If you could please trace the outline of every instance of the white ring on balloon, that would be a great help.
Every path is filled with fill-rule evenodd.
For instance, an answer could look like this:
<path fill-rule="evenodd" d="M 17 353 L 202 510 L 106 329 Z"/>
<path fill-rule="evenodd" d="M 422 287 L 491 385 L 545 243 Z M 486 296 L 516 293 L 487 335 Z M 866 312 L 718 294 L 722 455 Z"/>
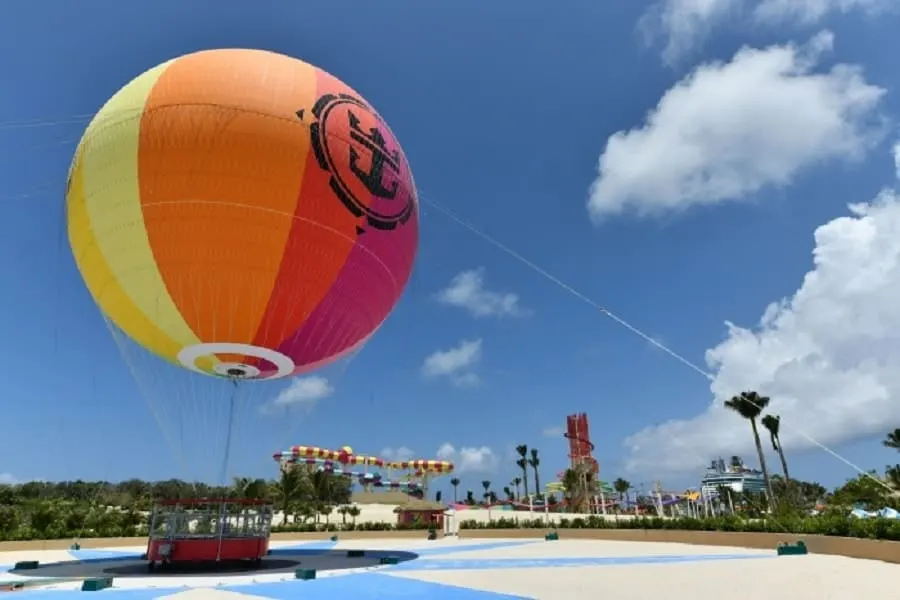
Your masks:
<path fill-rule="evenodd" d="M 196 361 L 203 357 L 218 354 L 240 354 L 265 360 L 273 364 L 276 368 L 276 372 L 264 378 L 271 379 L 286 377 L 292 375 L 296 365 L 290 357 L 271 349 L 242 343 L 214 342 L 210 343 L 203 343 L 183 348 L 177 355 L 178 361 L 187 368 L 196 372 L 209 375 L 210 373 L 197 367 Z M 259 376 L 260 371 L 256 368 L 256 374 L 250 378 Z M 245 364 L 240 366 L 250 368 Z M 228 366 L 236 366 L 235 363 Z"/>

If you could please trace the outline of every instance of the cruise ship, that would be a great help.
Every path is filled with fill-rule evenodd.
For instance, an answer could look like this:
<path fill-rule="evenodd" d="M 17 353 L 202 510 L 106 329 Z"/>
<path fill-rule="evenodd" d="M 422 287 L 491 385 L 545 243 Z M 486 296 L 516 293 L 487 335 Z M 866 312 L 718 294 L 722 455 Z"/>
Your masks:
<path fill-rule="evenodd" d="M 717 496 L 719 487 L 727 487 L 738 493 L 746 492 L 757 493 L 765 493 L 766 489 L 765 482 L 762 472 L 746 467 L 740 457 L 732 456 L 730 462 L 726 463 L 722 458 L 712 461 L 702 480 L 702 495 L 708 498 Z"/>

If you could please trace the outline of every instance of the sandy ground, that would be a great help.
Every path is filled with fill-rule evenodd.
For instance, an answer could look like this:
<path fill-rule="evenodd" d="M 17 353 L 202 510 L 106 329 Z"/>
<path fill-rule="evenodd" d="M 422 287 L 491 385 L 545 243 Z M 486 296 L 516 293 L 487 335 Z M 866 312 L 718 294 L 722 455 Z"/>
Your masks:
<path fill-rule="evenodd" d="M 470 598 L 474 589 L 519 597 L 552 600 L 573 600 L 670 598 L 674 600 L 721 600 L 724 593 L 729 599 L 806 600 L 897 600 L 900 565 L 834 556 L 817 555 L 776 557 L 774 551 L 697 545 L 594 540 L 564 540 L 549 542 L 537 539 L 444 539 L 431 543 L 419 538 L 352 539 L 339 541 L 334 549 L 402 549 L 420 553 L 420 558 L 402 565 L 364 569 L 345 569 L 315 582 L 297 582 L 284 576 L 225 578 L 187 578 L 174 582 L 139 578 L 117 581 L 117 587 L 134 589 L 158 586 L 161 598 L 168 597 L 180 586 L 178 597 L 187 600 L 184 590 L 191 590 L 190 598 L 220 600 L 303 597 L 312 599 L 346 597 L 339 594 L 324 595 L 328 582 L 341 579 L 354 587 L 354 599 L 402 597 L 397 593 L 377 592 L 375 584 L 387 577 L 397 585 L 402 581 L 423 582 L 452 586 L 442 598 Z M 18 560 L 71 560 L 69 553 L 61 551 L 37 552 L 0 552 L 0 563 L 9 564 Z M 254 585 L 277 583 L 277 587 L 254 594 Z M 76 584 L 65 584 L 58 587 L 74 591 Z M 292 542 L 274 542 L 273 547 L 284 547 Z M 126 549 L 140 553 L 141 545 Z M 24 592 L 28 595 L 42 596 L 40 592 Z M 299 594 L 298 583 L 306 586 Z"/>

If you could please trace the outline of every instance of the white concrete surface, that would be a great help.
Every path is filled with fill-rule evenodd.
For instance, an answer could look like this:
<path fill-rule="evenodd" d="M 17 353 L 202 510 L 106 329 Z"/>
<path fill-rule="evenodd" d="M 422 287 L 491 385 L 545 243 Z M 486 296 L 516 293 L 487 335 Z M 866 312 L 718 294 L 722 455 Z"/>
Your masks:
<path fill-rule="evenodd" d="M 518 595 L 539 600 L 646 600 L 652 598 L 671 600 L 848 600 L 895 600 L 900 597 L 897 586 L 900 575 L 900 565 L 838 557 L 808 555 L 796 557 L 782 557 L 766 561 L 746 560 L 648 565 L 614 565 L 598 567 L 558 567 L 522 569 L 514 573 L 498 570 L 464 571 L 423 571 L 393 574 L 398 576 L 501 593 Z M 566 544 L 561 542 L 558 548 L 563 549 Z"/>
<path fill-rule="evenodd" d="M 319 573 L 319 577 L 331 577 L 376 570 L 387 576 L 425 581 L 544 600 L 645 600 L 650 597 L 671 600 L 760 600 L 895 600 L 899 598 L 900 565 L 838 557 L 817 555 L 778 557 L 771 551 L 676 544 L 578 540 L 478 540 L 462 538 L 436 541 L 385 539 L 339 541 L 335 550 L 355 548 L 417 550 L 427 548 L 428 553 L 412 563 L 417 570 L 404 570 L 381 566 Z M 118 578 L 115 586 L 124 589 L 155 587 L 167 593 L 194 589 L 197 593 L 184 598 L 205 598 L 199 592 L 219 586 L 218 591 L 227 591 L 229 585 L 287 580 L 286 574 L 224 577 Z M 0 553 L 0 563 L 10 564 L 19 560 L 54 561 L 72 559 L 67 552 Z M 606 563 L 587 566 L 551 566 L 554 559 L 604 559 Z M 455 567 L 484 564 L 491 560 L 509 560 L 502 568 L 476 569 L 450 569 L 447 562 L 452 560 Z M 631 563 L 646 556 L 670 556 L 682 561 L 674 563 Z M 78 583 L 53 586 L 62 589 L 77 590 Z M 143 547 L 109 549 L 113 550 L 141 552 Z M 296 545 L 291 542 L 274 542 L 274 548 Z M 244 588 L 241 598 L 252 598 L 252 591 Z M 739 556 L 713 560 L 700 557 Z M 471 549 L 474 544 L 484 549 Z M 2 576 L 7 581 L 15 576 Z M 506 543 L 506 547 L 490 547 Z"/>

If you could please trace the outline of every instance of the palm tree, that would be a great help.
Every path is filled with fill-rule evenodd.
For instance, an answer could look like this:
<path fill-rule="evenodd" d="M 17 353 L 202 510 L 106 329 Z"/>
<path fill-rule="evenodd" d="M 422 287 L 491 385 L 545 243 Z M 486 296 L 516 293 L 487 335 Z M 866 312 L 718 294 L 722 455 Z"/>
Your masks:
<path fill-rule="evenodd" d="M 285 525 L 288 521 L 288 517 L 291 512 L 291 506 L 301 495 L 305 486 L 306 481 L 299 469 L 291 468 L 282 468 L 280 480 L 275 484 L 273 491 L 277 501 L 281 508 L 282 518 Z"/>
<path fill-rule="evenodd" d="M 507 486 L 503 488 L 503 491 L 507 498 L 507 500 L 511 502 L 514 501 L 514 497 L 512 489 L 508 486 Z"/>
<path fill-rule="evenodd" d="M 733 489 L 729 486 L 723 485 L 721 486 L 717 486 L 717 491 L 719 508 L 723 510 L 727 509 L 732 514 L 734 514 L 734 502 Z"/>
<path fill-rule="evenodd" d="M 569 511 L 575 513 L 585 513 L 590 511 L 590 500 L 597 487 L 593 472 L 587 464 L 579 464 L 572 468 L 567 469 L 563 474 L 562 482 Z"/>
<path fill-rule="evenodd" d="M 243 499 L 262 499 L 268 497 L 268 483 L 263 479 L 258 479 L 243 477 L 235 477 L 233 480 L 233 493 L 236 498 Z"/>
<path fill-rule="evenodd" d="M 483 480 L 481 483 L 484 489 L 483 498 L 486 504 L 489 502 L 490 494 L 489 492 L 491 484 L 491 480 Z"/>
<path fill-rule="evenodd" d="M 576 501 L 581 485 L 580 478 L 575 469 L 569 468 L 564 471 L 561 483 L 563 484 L 564 497 L 567 505 L 568 512 L 577 512 L 575 507 Z"/>
<path fill-rule="evenodd" d="M 517 445 L 515 449 L 520 457 L 516 462 L 517 466 L 521 469 L 523 478 L 524 494 L 526 497 L 529 495 L 528 486 L 527 462 L 528 446 L 523 444 L 524 445 Z"/>
<path fill-rule="evenodd" d="M 231 492 L 235 498 L 244 498 L 245 492 L 250 485 L 252 479 L 247 477 L 234 477 L 232 481 Z"/>
<path fill-rule="evenodd" d="M 453 488 L 453 497 L 454 503 L 457 503 L 457 495 L 458 487 L 460 483 L 460 479 L 456 477 L 455 477 L 450 480 L 450 483 Z"/>
<path fill-rule="evenodd" d="M 332 505 L 328 503 L 322 502 L 316 502 L 315 507 L 317 518 L 320 516 L 324 517 L 325 522 L 327 525 L 330 521 L 330 517 L 332 512 Z"/>
<path fill-rule="evenodd" d="M 887 434 L 883 442 L 883 445 L 888 448 L 896 449 L 896 450 L 900 451 L 900 427 Z"/>
<path fill-rule="evenodd" d="M 632 488 L 632 484 L 628 481 L 621 478 L 617 478 L 613 483 L 613 488 L 619 496 L 619 501 L 627 506 L 628 496 L 628 491 Z"/>
<path fill-rule="evenodd" d="M 895 490 L 900 491 L 900 465 L 896 465 L 892 466 L 887 466 L 885 473 L 885 478 L 890 486 Z"/>
<path fill-rule="evenodd" d="M 522 483 L 522 478 L 517 476 L 513 479 L 512 484 L 513 484 L 515 489 L 516 499 L 519 499 L 521 496 L 520 492 L 520 488 Z"/>
<path fill-rule="evenodd" d="M 303 521 L 301 522 L 305 523 L 312 519 L 316 522 L 318 521 L 318 513 L 315 506 L 313 502 L 306 502 L 299 505 L 298 511 Z"/>
<path fill-rule="evenodd" d="M 771 442 L 774 450 L 778 453 L 784 475 L 786 488 L 790 489 L 791 481 L 786 460 L 780 440 L 780 416 L 776 415 L 766 414 L 761 421 L 762 425 L 766 428 L 769 433 Z"/>
<path fill-rule="evenodd" d="M 535 493 L 540 497 L 541 492 L 539 472 L 538 468 L 540 467 L 539 451 L 535 448 L 530 449 L 530 457 L 527 462 L 533 469 L 535 485 Z"/>
<path fill-rule="evenodd" d="M 315 471 L 310 478 L 311 496 L 316 503 L 325 505 L 329 507 L 337 505 L 349 503 L 351 498 L 350 487 L 351 483 L 348 478 L 340 477 L 327 472 Z"/>
<path fill-rule="evenodd" d="M 728 409 L 733 411 L 750 422 L 758 457 L 769 497 L 770 508 L 774 508 L 775 499 L 757 426 L 757 420 L 770 402 L 770 398 L 759 394 L 754 391 L 745 391 L 725 402 L 724 406 Z"/>

